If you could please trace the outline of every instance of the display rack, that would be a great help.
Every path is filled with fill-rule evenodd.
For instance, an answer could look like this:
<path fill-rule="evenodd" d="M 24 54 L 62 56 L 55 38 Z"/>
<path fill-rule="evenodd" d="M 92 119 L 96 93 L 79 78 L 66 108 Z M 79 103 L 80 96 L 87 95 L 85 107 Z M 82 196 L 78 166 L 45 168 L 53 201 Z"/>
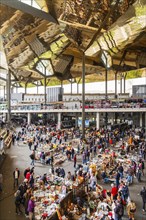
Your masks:
<path fill-rule="evenodd" d="M 6 129 L 2 129 L 0 132 L 0 137 L 4 139 L 6 138 L 7 134 L 7 130 Z"/>
<path fill-rule="evenodd" d="M 12 138 L 12 133 L 10 132 L 8 136 L 6 138 L 4 143 L 5 143 L 6 148 L 9 148 L 11 146 Z"/>
<path fill-rule="evenodd" d="M 11 146 L 12 138 L 12 134 L 9 130 L 3 129 L 0 131 L 0 137 L 3 138 L 4 142 L 6 148 L 9 148 Z"/>

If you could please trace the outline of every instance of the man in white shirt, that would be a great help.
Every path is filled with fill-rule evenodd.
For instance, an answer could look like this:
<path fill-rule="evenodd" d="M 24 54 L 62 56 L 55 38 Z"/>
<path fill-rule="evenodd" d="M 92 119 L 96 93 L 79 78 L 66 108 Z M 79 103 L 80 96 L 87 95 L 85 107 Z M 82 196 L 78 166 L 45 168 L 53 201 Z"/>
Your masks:
<path fill-rule="evenodd" d="M 16 184 L 18 188 L 19 183 L 18 182 L 20 174 L 20 171 L 18 169 L 17 167 L 13 173 L 14 183 L 14 189 L 15 189 Z"/>

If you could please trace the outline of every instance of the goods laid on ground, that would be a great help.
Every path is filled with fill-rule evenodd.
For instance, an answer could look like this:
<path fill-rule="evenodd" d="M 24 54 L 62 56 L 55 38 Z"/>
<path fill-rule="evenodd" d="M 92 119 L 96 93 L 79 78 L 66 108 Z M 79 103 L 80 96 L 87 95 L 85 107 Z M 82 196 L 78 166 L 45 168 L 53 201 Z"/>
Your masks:
<path fill-rule="evenodd" d="M 34 187 L 34 196 L 36 201 L 35 214 L 35 218 L 38 219 L 40 219 L 45 213 L 48 217 L 54 214 L 54 213 L 59 206 L 59 204 L 61 201 L 66 195 L 66 187 L 62 178 L 56 177 L 52 175 L 48 175 L 47 178 L 47 183 L 43 184 L 45 183 L 39 178 L 37 179 L 35 184 Z"/>

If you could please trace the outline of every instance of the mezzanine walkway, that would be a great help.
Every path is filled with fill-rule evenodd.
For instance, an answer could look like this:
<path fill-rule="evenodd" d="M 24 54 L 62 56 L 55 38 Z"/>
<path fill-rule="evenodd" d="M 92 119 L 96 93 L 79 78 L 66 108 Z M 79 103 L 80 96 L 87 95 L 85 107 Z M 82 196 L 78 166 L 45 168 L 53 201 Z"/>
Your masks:
<path fill-rule="evenodd" d="M 11 113 L 39 113 L 37 114 L 42 113 L 68 113 L 73 112 L 75 113 L 82 112 L 82 108 L 78 109 L 73 108 L 72 110 L 72 108 L 68 109 L 67 108 L 65 109 L 55 109 L 51 108 L 53 109 L 42 109 L 26 110 L 22 109 L 24 110 L 19 109 L 21 110 L 11 110 Z M 90 109 L 85 109 L 85 112 L 94 112 L 92 113 L 100 112 L 98 113 L 103 112 L 101 113 L 106 112 L 145 112 L 146 114 L 146 108 L 96 108 L 92 109 L 88 108 Z M 8 113 L 8 110 L 0 110 L 0 113 Z"/>

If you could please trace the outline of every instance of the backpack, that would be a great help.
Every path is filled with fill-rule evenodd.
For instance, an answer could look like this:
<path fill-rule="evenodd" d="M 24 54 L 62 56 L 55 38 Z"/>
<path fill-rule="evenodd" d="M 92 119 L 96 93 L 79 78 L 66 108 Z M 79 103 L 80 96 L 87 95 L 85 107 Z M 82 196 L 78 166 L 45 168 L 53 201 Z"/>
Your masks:
<path fill-rule="evenodd" d="M 31 154 L 30 157 L 33 161 L 35 157 L 34 158 L 34 154 Z"/>
<path fill-rule="evenodd" d="M 122 189 L 122 194 L 124 195 L 128 195 L 128 186 L 124 186 Z"/>
<path fill-rule="evenodd" d="M 45 160 L 45 154 L 43 154 L 42 157 L 43 160 Z"/>
<path fill-rule="evenodd" d="M 116 208 L 115 209 L 115 213 L 120 217 L 122 217 L 124 213 L 124 209 L 122 204 L 118 204 Z"/>
<path fill-rule="evenodd" d="M 132 203 L 130 208 L 130 212 L 133 213 L 136 211 L 136 207 L 135 203 Z"/>
<path fill-rule="evenodd" d="M 60 170 L 60 173 L 62 177 L 65 176 L 65 172 L 63 168 Z"/>

